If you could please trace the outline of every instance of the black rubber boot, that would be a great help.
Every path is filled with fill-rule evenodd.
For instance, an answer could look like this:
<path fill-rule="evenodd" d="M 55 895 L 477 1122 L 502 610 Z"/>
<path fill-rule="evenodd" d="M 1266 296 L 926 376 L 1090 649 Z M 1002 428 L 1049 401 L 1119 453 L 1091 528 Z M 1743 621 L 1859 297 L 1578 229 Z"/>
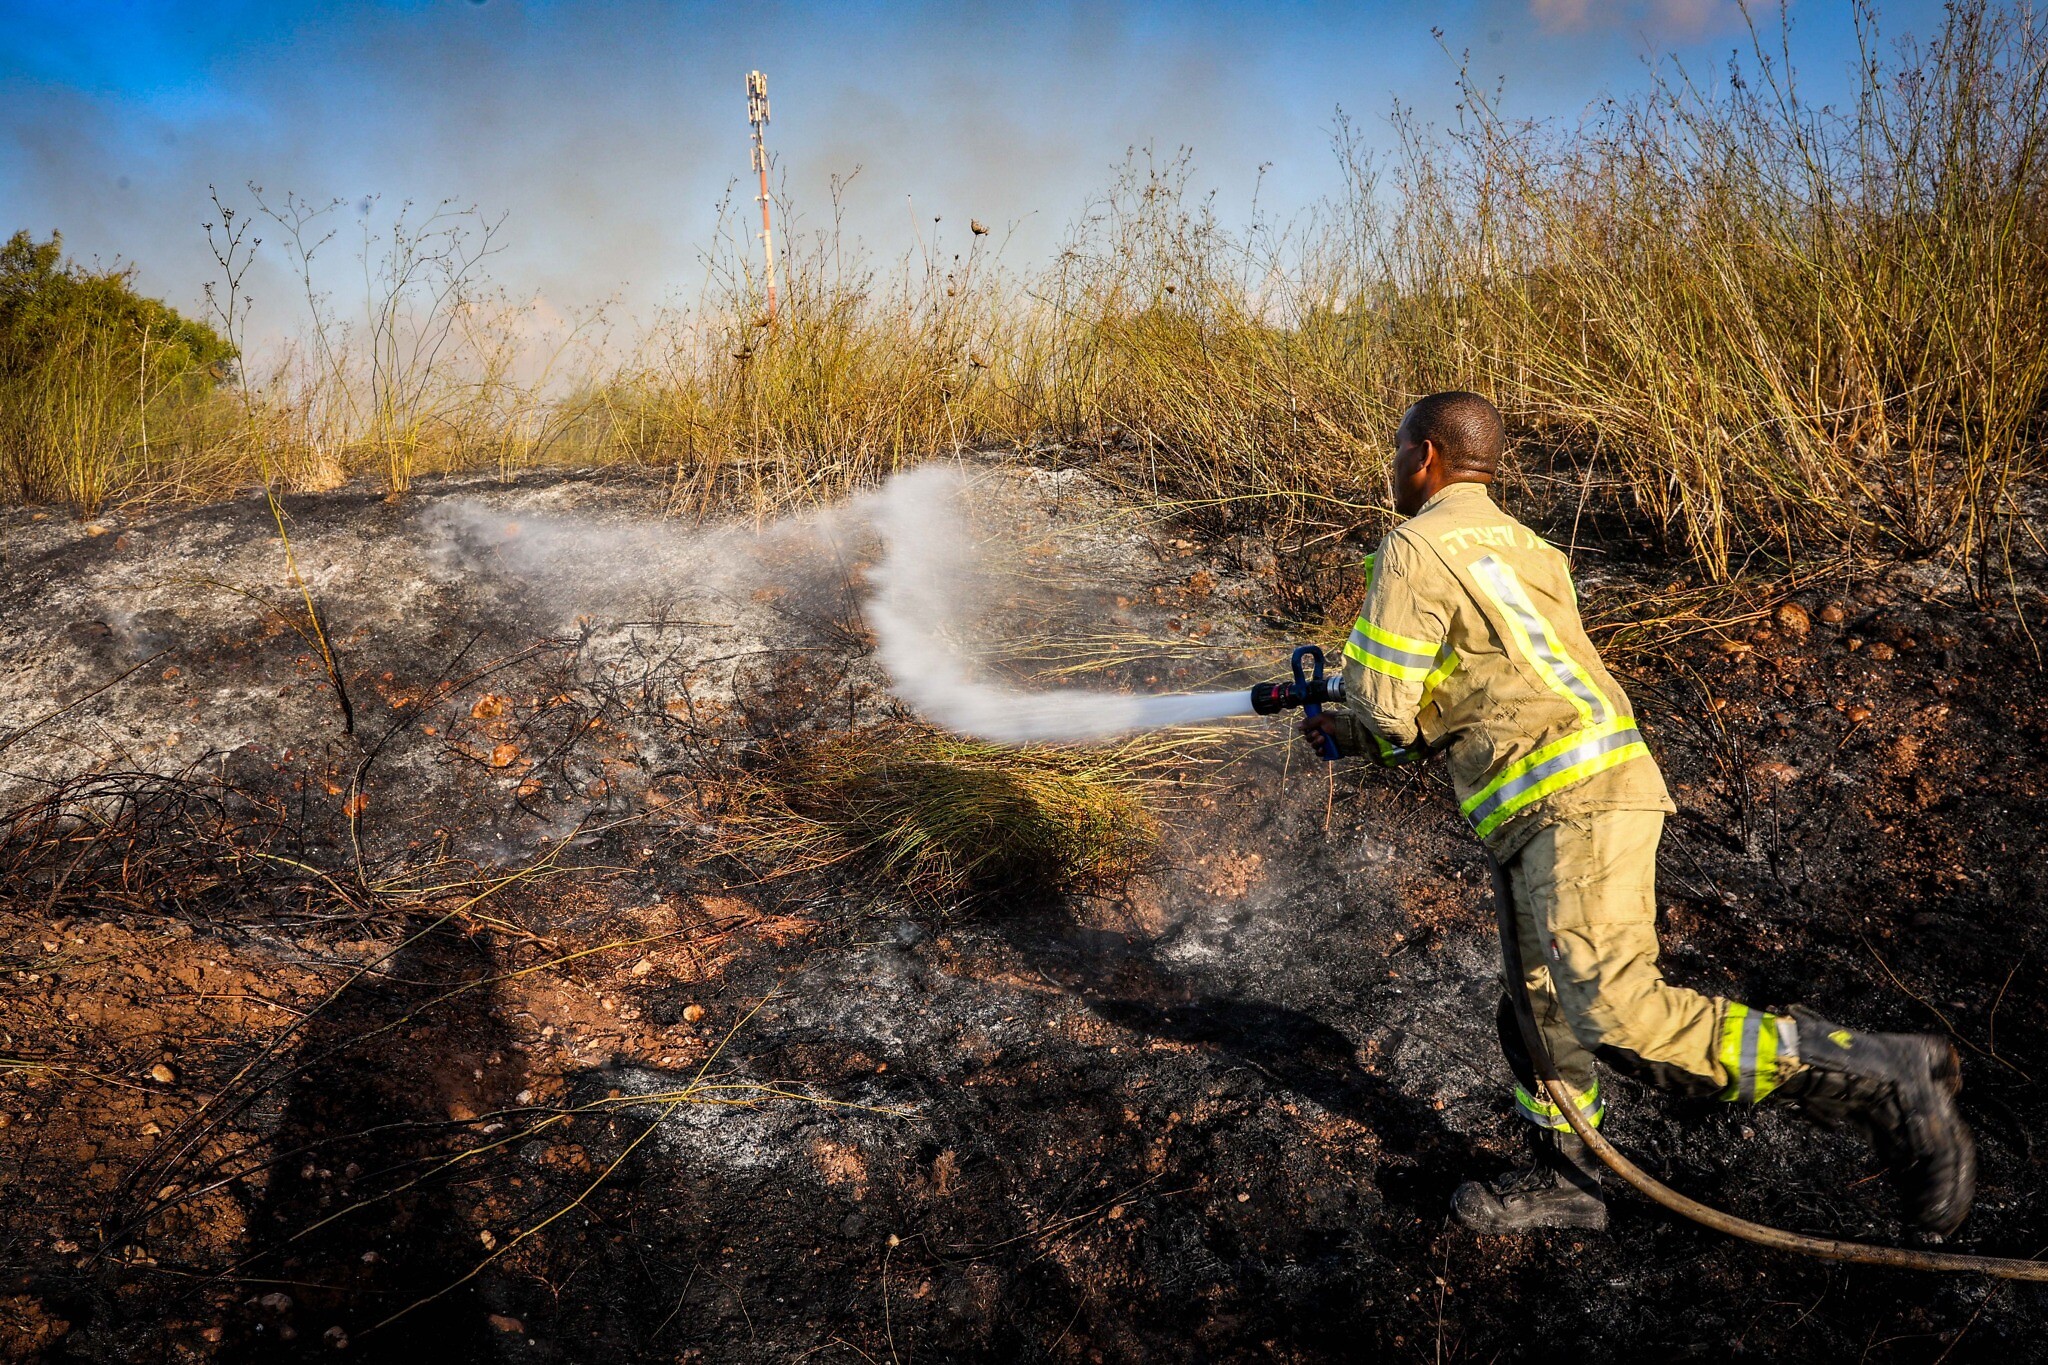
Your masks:
<path fill-rule="evenodd" d="M 1885 1164 L 1909 1220 L 1942 1237 L 1955 1233 L 1969 1214 L 1975 1188 L 1975 1148 L 1971 1133 L 1953 1101 L 1961 1086 L 1960 1062 L 1951 1044 L 1928 1035 L 1867 1033 L 1844 1028 L 1794 1006 L 1800 1068 L 1773 1092 L 1824 1125 L 1853 1127 L 1864 1132 Z"/>
<path fill-rule="evenodd" d="M 1464 1227 L 1479 1233 L 1510 1234 L 1557 1228 L 1605 1230 L 1608 1210 L 1600 1189 L 1598 1161 L 1582 1141 L 1571 1133 L 1538 1131 L 1534 1134 L 1535 1160 L 1531 1166 L 1485 1183 L 1475 1181 L 1462 1184 L 1453 1195 L 1453 1214 Z"/>

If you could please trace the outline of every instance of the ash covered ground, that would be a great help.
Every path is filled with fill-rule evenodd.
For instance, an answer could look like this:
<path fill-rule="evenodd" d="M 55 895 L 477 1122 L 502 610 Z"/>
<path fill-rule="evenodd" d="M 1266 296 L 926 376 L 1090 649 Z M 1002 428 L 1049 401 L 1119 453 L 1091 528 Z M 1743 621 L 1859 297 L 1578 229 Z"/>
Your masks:
<path fill-rule="evenodd" d="M 734 572 L 732 541 L 648 530 L 664 488 L 630 477 L 425 483 L 398 503 L 355 491 L 288 499 L 290 551 L 326 629 L 315 633 L 263 499 L 80 523 L 57 514 L 0 513 L 0 807 L 13 810 L 0 929 L 0 1356 L 62 1360 L 1499 1360 L 2048 1358 L 2048 1297 L 2040 1289 L 1804 1263 L 1732 1243 L 1617 1195 L 1611 1232 L 1488 1240 L 1449 1224 L 1450 1190 L 1519 1155 L 1491 1025 L 1498 964 L 1483 862 L 1433 775 L 1322 768 L 1252 721 L 1162 783 L 1159 856 L 1113 893 L 985 898 L 956 912 L 725 839 L 717 772 L 890 712 L 859 614 L 859 546 L 776 550 L 763 572 Z M 1680 801 L 1660 862 L 1667 970 L 1696 988 L 1959 1039 L 1983 1176 L 1965 1246 L 2015 1256 L 2048 1246 L 2040 1077 L 2048 1068 L 2039 869 L 2048 716 L 2025 588 L 1977 601 L 1925 568 L 1805 584 L 1785 599 L 1715 597 L 1654 633 L 1630 625 L 1695 601 L 1684 582 L 1619 537 L 1579 549 L 1581 593 Z M 1001 464 L 988 477 L 1014 504 L 1021 558 L 990 627 L 1016 675 L 1095 660 L 1094 683 L 1165 692 L 1272 676 L 1286 658 L 1270 568 L 1249 544 L 1121 517 L 1086 477 Z M 1681 1104 L 1614 1079 L 1608 1133 L 1654 1175 L 1733 1212 L 1803 1231 L 1893 1241 L 1906 1236 L 1866 1150 L 1777 1111 Z M 506 547 L 563 517 L 594 529 L 540 566 Z M 105 813 L 105 827 L 39 823 L 54 794 Z"/>

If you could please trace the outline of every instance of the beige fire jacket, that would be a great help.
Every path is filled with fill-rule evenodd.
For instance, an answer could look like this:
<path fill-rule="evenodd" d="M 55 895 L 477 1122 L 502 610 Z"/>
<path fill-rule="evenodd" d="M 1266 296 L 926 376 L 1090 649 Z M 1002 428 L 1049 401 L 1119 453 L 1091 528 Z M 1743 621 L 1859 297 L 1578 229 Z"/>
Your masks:
<path fill-rule="evenodd" d="M 1366 599 L 1344 652 L 1344 706 L 1328 712 L 1339 719 L 1338 748 L 1346 754 L 1387 753 L 1391 747 L 1445 749 L 1462 814 L 1497 857 L 1511 857 L 1537 830 L 1557 819 L 1597 810 L 1676 810 L 1634 720 L 1628 697 L 1606 670 L 1581 626 L 1567 557 L 1496 506 L 1483 484 L 1451 484 L 1385 537 L 1374 558 Z"/>

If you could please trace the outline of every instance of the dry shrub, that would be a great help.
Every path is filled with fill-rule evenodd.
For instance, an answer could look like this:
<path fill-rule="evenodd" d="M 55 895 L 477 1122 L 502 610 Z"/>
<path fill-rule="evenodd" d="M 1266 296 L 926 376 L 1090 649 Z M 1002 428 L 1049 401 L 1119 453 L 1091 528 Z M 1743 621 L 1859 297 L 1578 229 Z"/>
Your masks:
<path fill-rule="evenodd" d="M 0 814 L 0 911 L 27 912 L 46 918 L 125 914 L 172 917 L 194 923 L 305 922 L 366 913 L 342 886 L 315 865 L 336 860 L 335 829 L 316 834 L 285 793 L 261 794 L 233 786 L 218 775 L 116 771 L 88 774 L 60 782 Z"/>
<path fill-rule="evenodd" d="M 736 803 L 724 832 L 727 853 L 766 860 L 782 870 L 845 864 L 930 902 L 950 904 L 989 896 L 1105 886 L 1133 874 L 1155 845 L 1156 827 L 1142 800 L 1148 765 L 1119 749 L 1009 748 L 917 730 L 870 730 L 833 736 L 778 763 Z"/>
<path fill-rule="evenodd" d="M 1191 186 L 1188 159 L 1137 153 L 1043 271 L 1012 279 L 978 233 L 956 249 L 935 236 L 887 271 L 848 256 L 836 230 L 784 236 L 782 313 L 770 324 L 749 236 L 730 213 L 707 255 L 711 283 L 696 307 L 661 320 L 623 363 L 582 346 L 580 322 L 519 362 L 533 319 L 495 295 L 481 273 L 497 225 L 457 211 L 397 222 L 367 263 L 376 304 L 359 324 L 340 325 L 309 290 L 310 334 L 289 365 L 249 393 L 242 427 L 225 431 L 217 406 L 151 415 L 152 460 L 128 459 L 126 429 L 81 437 L 78 458 L 93 470 L 42 487 L 202 493 L 239 477 L 312 485 L 368 471 L 396 491 L 424 469 L 629 461 L 674 468 L 678 509 L 776 511 L 837 496 L 923 458 L 965 447 L 1048 441 L 1092 452 L 1106 477 L 1221 529 L 1258 529 L 1283 559 L 1384 526 L 1382 479 L 1393 423 L 1413 396 L 1449 386 L 1489 391 L 1508 414 L 1519 452 L 1510 483 L 1538 515 L 1598 503 L 1720 580 L 1759 554 L 1792 561 L 1874 551 L 1991 565 L 2014 528 L 2019 484 L 2036 476 L 2048 357 L 2048 20 L 2026 8 L 1963 0 L 1924 46 L 1885 47 L 1871 6 L 1860 6 L 1859 90 L 1839 107 L 1814 108 L 1796 94 L 1787 36 L 1765 31 L 1719 81 L 1664 67 L 1644 92 L 1572 127 L 1520 124 L 1468 82 L 1456 125 L 1435 131 L 1396 117 L 1397 152 L 1376 162 L 1339 118 L 1340 190 L 1301 217 L 1226 230 Z M 304 261 L 326 213 L 288 200 L 265 211 Z"/>
<path fill-rule="evenodd" d="M 778 312 L 772 326 L 734 254 L 695 313 L 668 315 L 642 343 L 640 356 L 604 381 L 590 396 L 589 438 L 611 458 L 675 468 L 675 508 L 697 513 L 738 509 L 764 516 L 834 498 L 936 454 L 1015 435 L 1029 426 L 985 375 L 1011 323 L 1004 315 L 1005 291 L 977 238 L 962 253 L 927 252 L 882 276 L 827 237 L 791 248 Z"/>
<path fill-rule="evenodd" d="M 2008 527 L 2013 483 L 2039 467 L 2037 443 L 2048 364 L 2048 27 L 2030 10 L 1952 4 L 1935 39 L 1883 55 L 1873 8 L 1859 7 L 1861 90 L 1847 109 L 1813 107 L 1798 95 L 1786 45 L 1757 33 L 1752 60 L 1711 84 L 1675 74 L 1588 126 L 1560 136 L 1501 118 L 1483 91 L 1467 87 L 1468 120 L 1443 142 L 1415 139 L 1396 254 L 1412 272 L 1397 318 L 1430 386 L 1478 379 L 1549 445 L 1602 456 L 1652 522 L 1716 578 L 1761 549 L 1791 557 L 1875 547 L 1890 553 L 1981 555 Z"/>

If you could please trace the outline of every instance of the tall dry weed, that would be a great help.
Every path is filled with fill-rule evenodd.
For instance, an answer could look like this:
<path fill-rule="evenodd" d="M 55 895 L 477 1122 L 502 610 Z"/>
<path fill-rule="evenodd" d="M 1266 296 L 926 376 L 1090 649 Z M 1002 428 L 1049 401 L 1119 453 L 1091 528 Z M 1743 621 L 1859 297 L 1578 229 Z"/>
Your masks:
<path fill-rule="evenodd" d="M 1283 558 L 1384 524 L 1382 481 L 1391 430 L 1407 401 L 1439 387 L 1480 388 L 1501 402 L 1516 437 L 1515 493 L 1540 510 L 1598 504 L 1719 578 L 1760 556 L 1945 555 L 1986 570 L 2013 529 L 2019 486 L 2036 475 L 2048 360 L 2047 24 L 2031 10 L 1974 0 L 1952 6 L 1924 44 L 1887 47 L 1872 7 L 1859 7 L 1858 90 L 1843 107 L 1815 107 L 1799 92 L 1786 30 L 1754 30 L 1749 55 L 1712 79 L 1665 66 L 1640 95 L 1570 127 L 1519 123 L 1470 81 L 1455 125 L 1430 130 L 1397 113 L 1393 149 L 1376 160 L 1340 115 L 1335 193 L 1298 217 L 1221 224 L 1186 159 L 1135 152 L 1047 265 L 1020 277 L 1003 270 L 993 236 L 921 229 L 915 250 L 885 267 L 849 251 L 837 225 L 782 235 L 782 310 L 770 324 L 751 239 L 730 212 L 706 251 L 702 297 L 662 317 L 619 357 L 598 311 L 546 330 L 484 277 L 497 224 L 450 208 L 396 218 L 353 244 L 372 284 L 362 316 L 343 319 L 311 285 L 310 260 L 335 246 L 329 207 L 257 201 L 307 285 L 305 334 L 259 384 L 244 376 L 239 424 L 207 401 L 151 413 L 147 459 L 137 423 L 96 424 L 87 368 L 57 471 L 15 495 L 90 500 L 126 489 L 198 493 L 238 478 L 304 487 L 367 474 L 398 493 L 421 471 L 627 461 L 672 469 L 678 509 L 774 512 L 872 482 L 909 463 L 972 447 L 1053 442 L 1138 495 L 1223 528 L 1256 528 Z"/>

